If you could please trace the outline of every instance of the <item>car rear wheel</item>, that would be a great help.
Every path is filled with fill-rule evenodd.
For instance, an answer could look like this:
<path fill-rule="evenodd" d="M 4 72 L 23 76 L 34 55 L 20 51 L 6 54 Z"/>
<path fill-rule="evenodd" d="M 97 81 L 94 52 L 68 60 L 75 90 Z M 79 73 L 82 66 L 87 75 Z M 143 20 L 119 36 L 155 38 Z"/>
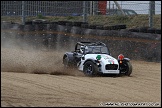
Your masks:
<path fill-rule="evenodd" d="M 68 68 L 69 66 L 69 61 L 67 55 L 63 60 L 64 67 Z"/>
<path fill-rule="evenodd" d="M 86 76 L 95 76 L 97 73 L 97 65 L 95 65 L 92 61 L 88 61 L 84 64 L 83 71 Z"/>

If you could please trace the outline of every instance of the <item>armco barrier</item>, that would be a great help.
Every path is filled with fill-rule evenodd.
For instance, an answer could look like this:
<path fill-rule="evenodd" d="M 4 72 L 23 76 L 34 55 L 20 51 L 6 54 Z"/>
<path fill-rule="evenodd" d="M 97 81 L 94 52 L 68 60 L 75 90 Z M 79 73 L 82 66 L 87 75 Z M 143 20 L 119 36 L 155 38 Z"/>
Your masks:
<path fill-rule="evenodd" d="M 61 21 L 57 22 L 51 22 L 47 24 L 39 23 L 41 24 L 33 24 L 21 25 L 6 23 L 1 23 L 1 30 L 2 32 L 8 34 L 2 38 L 1 43 L 5 37 L 13 38 L 10 33 L 6 31 L 13 30 L 14 30 L 16 37 L 21 38 L 25 42 L 30 45 L 33 46 L 38 49 L 39 48 L 47 48 L 59 50 L 61 49 L 65 49 L 68 51 L 74 50 L 74 46 L 77 41 L 101 41 L 107 44 L 108 45 L 112 55 L 116 56 L 116 57 L 121 53 L 122 53 L 127 57 L 131 59 L 137 59 L 153 61 L 161 61 L 161 34 L 144 33 L 136 32 L 131 32 L 130 30 L 124 29 L 112 30 L 112 27 L 111 29 L 107 27 L 100 27 L 104 29 L 97 29 L 97 25 L 93 25 L 93 26 L 86 23 L 78 22 Z M 124 28 L 124 25 L 121 25 L 121 29 L 122 27 Z M 7 41 L 6 38 L 5 41 Z"/>

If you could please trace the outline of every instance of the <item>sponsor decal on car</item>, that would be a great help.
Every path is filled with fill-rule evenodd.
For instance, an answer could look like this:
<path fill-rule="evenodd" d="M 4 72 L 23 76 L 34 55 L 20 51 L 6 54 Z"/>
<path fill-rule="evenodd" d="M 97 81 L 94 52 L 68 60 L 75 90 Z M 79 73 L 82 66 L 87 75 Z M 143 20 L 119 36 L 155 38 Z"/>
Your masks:
<path fill-rule="evenodd" d="M 98 60 L 102 59 L 101 58 L 101 55 L 97 55 L 96 58 Z"/>
<path fill-rule="evenodd" d="M 114 61 L 113 60 L 109 60 L 107 61 L 111 64 L 114 64 Z"/>

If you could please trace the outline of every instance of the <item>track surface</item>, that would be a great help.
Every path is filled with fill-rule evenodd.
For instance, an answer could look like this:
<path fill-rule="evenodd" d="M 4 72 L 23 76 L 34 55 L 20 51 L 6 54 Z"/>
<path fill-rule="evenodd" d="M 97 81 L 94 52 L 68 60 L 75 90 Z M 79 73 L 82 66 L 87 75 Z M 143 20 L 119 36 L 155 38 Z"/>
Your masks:
<path fill-rule="evenodd" d="M 35 107 L 68 106 L 89 106 L 93 107 L 101 105 L 106 106 L 105 104 L 109 102 L 119 102 L 121 107 L 121 103 L 126 102 L 134 102 L 138 103 L 145 102 L 151 106 L 161 106 L 161 63 L 148 62 L 142 61 L 131 61 L 133 67 L 133 71 L 130 77 L 125 76 L 117 77 L 108 76 L 106 77 L 86 77 L 80 72 L 76 70 L 64 70 L 62 66 L 62 56 L 65 51 L 61 52 L 51 51 L 34 51 L 25 50 L 17 48 L 1 48 L 1 106 L 6 107 L 10 106 L 13 107 L 20 107 L 18 106 L 27 107 Z"/>
<path fill-rule="evenodd" d="M 124 76 L 120 77 L 94 77 L 92 78 L 83 76 L 63 75 L 38 74 L 27 73 L 7 72 L 1 72 L 1 106 L 36 106 L 40 107 L 47 106 L 99 106 L 100 103 L 115 102 L 148 102 L 159 103 L 161 107 L 161 102 L 161 74 L 161 63 L 157 63 L 140 61 L 132 61 L 133 68 L 133 72 L 131 77 Z"/>

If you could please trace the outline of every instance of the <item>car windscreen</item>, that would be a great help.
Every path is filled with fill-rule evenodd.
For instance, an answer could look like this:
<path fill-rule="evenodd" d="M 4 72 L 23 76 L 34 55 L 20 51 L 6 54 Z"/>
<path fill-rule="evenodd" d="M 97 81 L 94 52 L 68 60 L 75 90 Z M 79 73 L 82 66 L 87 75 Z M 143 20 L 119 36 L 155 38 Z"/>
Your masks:
<path fill-rule="evenodd" d="M 132 10 L 128 10 L 124 12 L 128 15 L 136 15 L 138 14 L 134 11 Z"/>
<path fill-rule="evenodd" d="M 108 47 L 102 46 L 88 46 L 88 49 L 86 49 L 86 53 L 93 54 L 109 54 L 109 52 L 107 48 Z"/>
<path fill-rule="evenodd" d="M 107 15 L 122 15 L 122 14 L 121 10 L 117 9 L 110 9 L 108 10 L 107 11 Z M 137 15 L 137 14 L 134 10 L 124 9 L 123 8 L 123 13 L 124 11 L 125 15 Z"/>

